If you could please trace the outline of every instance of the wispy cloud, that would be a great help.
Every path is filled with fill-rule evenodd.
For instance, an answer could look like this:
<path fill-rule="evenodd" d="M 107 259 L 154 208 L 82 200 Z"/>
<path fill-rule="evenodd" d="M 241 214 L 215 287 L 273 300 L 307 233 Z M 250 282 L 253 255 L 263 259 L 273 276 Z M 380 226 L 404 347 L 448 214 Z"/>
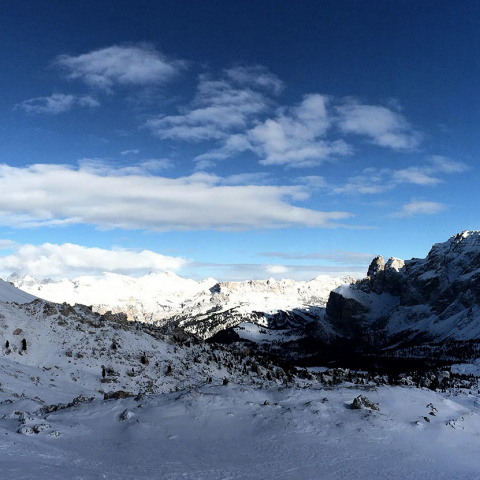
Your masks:
<path fill-rule="evenodd" d="M 118 165 L 110 161 L 100 158 L 83 158 L 78 161 L 78 163 L 82 171 L 91 173 L 95 175 L 108 176 L 125 176 L 130 175 L 145 176 L 149 176 L 157 172 L 168 169 L 173 167 L 173 162 L 169 159 L 148 159 L 127 165 Z"/>
<path fill-rule="evenodd" d="M 422 138 L 421 134 L 415 130 L 403 115 L 393 110 L 383 106 L 362 104 L 351 99 L 348 103 L 335 107 L 339 116 L 338 121 L 338 125 L 343 132 L 349 134 L 354 134 L 368 137 L 372 143 L 383 147 L 387 147 L 396 150 L 411 150 L 416 148 L 419 144 Z"/>
<path fill-rule="evenodd" d="M 146 125 L 159 138 L 192 141 L 198 141 L 226 139 L 235 132 L 245 130 L 253 118 L 267 110 L 271 102 L 270 97 L 281 89 L 282 83 L 278 78 L 263 67 L 236 67 L 225 71 L 220 78 L 213 78 L 208 75 L 201 75 L 194 101 L 189 106 L 182 108 L 178 115 L 158 116 L 147 121 Z"/>
<path fill-rule="evenodd" d="M 322 252 L 303 253 L 297 252 L 298 253 L 284 252 L 263 252 L 258 255 L 271 258 L 279 258 L 287 260 L 324 260 L 334 264 L 347 265 L 367 265 L 375 255 L 367 253 L 354 252 L 339 250 L 332 250 L 334 251 Z"/>
<path fill-rule="evenodd" d="M 433 215 L 444 211 L 447 207 L 445 204 L 437 202 L 430 201 L 416 200 L 412 200 L 410 203 L 403 205 L 402 209 L 391 216 L 398 217 L 408 217 L 420 215 Z"/>
<path fill-rule="evenodd" d="M 456 161 L 444 156 L 434 155 L 429 158 L 429 164 L 431 169 L 435 172 L 448 173 L 446 174 L 455 173 L 463 173 L 470 170 L 470 166 L 462 162 Z"/>
<path fill-rule="evenodd" d="M 384 106 L 360 104 L 352 101 L 339 104 L 339 100 L 328 96 L 314 93 L 305 96 L 298 105 L 279 107 L 273 116 L 261 121 L 259 114 L 255 125 L 243 132 L 238 131 L 224 138 L 218 137 L 222 145 L 197 157 L 197 161 L 208 162 L 225 159 L 246 151 L 250 151 L 256 154 L 263 165 L 283 165 L 289 167 L 310 167 L 331 159 L 352 154 L 354 149 L 344 136 L 351 134 L 366 137 L 379 146 L 396 150 L 414 150 L 420 143 L 422 137 L 401 114 Z"/>
<path fill-rule="evenodd" d="M 401 184 L 411 184 L 421 186 L 434 186 L 444 182 L 442 175 L 448 175 L 458 173 L 463 173 L 469 170 L 468 165 L 445 157 L 437 156 L 431 156 L 422 166 L 413 166 L 396 170 L 387 168 L 383 169 L 371 168 L 364 169 L 361 175 L 354 176 L 350 177 L 344 185 L 332 187 L 333 193 L 362 194 L 378 194 L 392 189 Z"/>
<path fill-rule="evenodd" d="M 71 110 L 76 107 L 88 107 L 90 108 L 97 107 L 101 104 L 96 99 L 89 95 L 77 95 L 56 93 L 46 97 L 38 97 L 29 99 L 15 105 L 15 109 L 20 109 L 31 114 L 46 114 L 57 115 Z"/>
<path fill-rule="evenodd" d="M 162 84 L 172 79 L 185 68 L 186 63 L 182 61 L 169 59 L 149 45 L 142 44 L 129 46 L 115 45 L 75 56 L 71 55 L 60 55 L 53 63 L 62 70 L 67 78 L 74 80 L 79 80 L 91 87 L 109 91 L 115 86 L 147 86 L 153 84 Z"/>
<path fill-rule="evenodd" d="M 149 250 L 138 251 L 118 248 L 107 249 L 87 247 L 70 243 L 60 244 L 45 243 L 41 245 L 17 245 L 14 253 L 6 256 L 0 256 L 0 271 L 6 275 L 16 272 L 41 277 L 69 277 L 88 274 L 100 274 L 104 272 L 110 272 L 128 274 L 136 274 L 147 273 L 153 270 L 178 270 L 187 264 L 187 260 L 181 257 L 166 256 Z"/>
<path fill-rule="evenodd" d="M 303 176 L 295 178 L 297 183 L 303 184 L 311 188 L 316 189 L 325 189 L 329 190 L 330 188 L 329 184 L 323 176 L 313 175 L 308 176 Z"/>
<path fill-rule="evenodd" d="M 120 152 L 120 153 L 122 156 L 133 155 L 137 155 L 140 153 L 140 149 L 128 149 Z"/>
<path fill-rule="evenodd" d="M 249 87 L 255 87 L 277 95 L 281 93 L 284 88 L 284 83 L 275 75 L 270 72 L 266 67 L 259 65 L 238 65 L 225 71 L 225 76 L 237 84 Z"/>
<path fill-rule="evenodd" d="M 58 165 L 41 164 L 23 168 L 0 165 L 0 187 L 2 194 L 0 201 L 0 224 L 12 227 L 58 226 L 85 223 L 101 228 L 144 229 L 160 231 L 173 230 L 237 230 L 290 227 L 295 226 L 329 228 L 341 226 L 340 221 L 350 218 L 352 214 L 341 211 L 323 212 L 299 207 L 291 203 L 308 199 L 308 193 L 304 187 L 295 186 L 243 185 L 223 185 L 220 177 L 200 173 L 175 179 L 151 175 L 133 174 L 118 174 L 91 164 L 83 164 L 80 168 Z"/>

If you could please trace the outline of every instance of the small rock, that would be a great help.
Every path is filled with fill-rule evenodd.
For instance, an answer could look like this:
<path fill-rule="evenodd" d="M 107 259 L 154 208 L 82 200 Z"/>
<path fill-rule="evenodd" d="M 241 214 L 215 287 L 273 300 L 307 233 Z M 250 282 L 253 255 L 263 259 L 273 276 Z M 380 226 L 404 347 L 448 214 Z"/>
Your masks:
<path fill-rule="evenodd" d="M 104 400 L 113 399 L 122 399 L 130 397 L 134 396 L 133 395 L 132 393 L 121 390 L 117 391 L 104 393 Z"/>
<path fill-rule="evenodd" d="M 379 405 L 374 403 L 366 397 L 362 395 L 360 395 L 354 399 L 351 405 L 351 409 L 364 409 L 379 410 Z"/>
<path fill-rule="evenodd" d="M 36 434 L 40 433 L 48 429 L 52 429 L 50 425 L 45 423 L 40 423 L 42 424 L 37 424 L 33 426 L 33 432 Z"/>
<path fill-rule="evenodd" d="M 20 328 L 18 328 L 14 330 L 13 335 L 21 335 L 23 332 L 24 331 Z"/>
<path fill-rule="evenodd" d="M 130 409 L 125 409 L 120 415 L 119 419 L 121 420 L 119 421 L 125 421 L 135 416 L 135 413 L 129 410 Z"/>

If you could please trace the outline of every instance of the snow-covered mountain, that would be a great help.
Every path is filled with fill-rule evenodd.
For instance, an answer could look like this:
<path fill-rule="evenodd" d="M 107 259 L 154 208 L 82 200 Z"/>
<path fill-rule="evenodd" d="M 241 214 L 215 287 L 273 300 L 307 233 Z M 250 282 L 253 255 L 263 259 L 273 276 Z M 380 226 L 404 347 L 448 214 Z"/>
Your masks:
<path fill-rule="evenodd" d="M 93 312 L 126 312 L 129 319 L 162 326 L 164 332 L 172 334 L 180 329 L 199 338 L 229 343 L 233 341 L 254 342 L 260 351 L 294 359 L 329 360 L 336 352 L 338 360 L 351 352 L 385 354 L 384 349 L 406 352 L 422 358 L 430 357 L 433 346 L 426 347 L 426 342 L 442 343 L 435 353 L 444 358 L 473 358 L 480 345 L 474 342 L 480 337 L 480 231 L 461 232 L 443 243 L 434 245 L 425 259 L 402 260 L 391 257 L 386 263 L 380 255 L 372 261 L 365 279 L 358 281 L 321 276 L 307 282 L 296 282 L 292 280 L 273 280 L 217 283 L 213 278 L 199 282 L 182 278 L 172 273 L 151 274 L 137 279 L 114 274 L 57 281 L 35 279 L 13 275 L 8 279 L 32 295 L 56 301 L 92 305 Z"/>
<path fill-rule="evenodd" d="M 352 278 L 335 278 L 323 275 L 307 282 L 271 279 L 263 281 L 225 282 L 218 283 L 211 278 L 198 282 L 180 277 L 169 272 L 151 274 L 138 278 L 108 273 L 98 276 L 85 276 L 70 280 L 37 280 L 29 276 L 12 275 L 7 279 L 23 290 L 49 301 L 91 305 L 93 310 L 100 313 L 109 311 L 126 313 L 129 319 L 148 323 L 163 324 L 168 322 L 202 338 L 208 338 L 225 329 L 246 322 L 269 328 L 286 329 L 302 326 L 312 321 L 319 307 L 324 307 L 331 290 L 347 282 L 352 282 Z"/>
<path fill-rule="evenodd" d="M 138 278 L 112 273 L 105 273 L 99 276 L 81 276 L 72 280 L 68 279 L 55 280 L 47 279 L 38 280 L 28 275 L 22 276 L 13 273 L 7 280 L 26 292 L 49 301 L 60 303 L 66 302 L 72 305 L 79 304 L 90 305 L 95 312 L 104 313 L 108 311 L 115 313 L 123 312 L 132 320 L 149 323 L 160 323 L 164 320 L 183 311 L 185 302 L 201 294 L 208 295 L 210 288 L 217 282 L 213 279 L 209 278 L 199 282 L 189 279 L 185 279 L 170 272 L 148 274 Z"/>
<path fill-rule="evenodd" d="M 353 282 L 352 278 L 337 278 L 321 275 L 307 282 L 288 280 L 276 281 L 272 279 L 261 281 L 229 282 L 218 283 L 211 288 L 207 296 L 201 294 L 186 304 L 181 314 L 172 318 L 169 323 L 183 329 L 204 339 L 210 338 L 220 331 L 246 323 L 273 330 L 283 330 L 290 334 L 291 330 L 302 329 L 321 315 L 331 290 L 343 284 Z M 235 331 L 242 333 L 246 330 L 242 327 Z"/>
<path fill-rule="evenodd" d="M 422 344 L 428 341 L 447 342 L 479 340 L 480 336 L 480 231 L 464 231 L 443 242 L 434 245 L 425 259 L 415 259 L 404 261 L 392 258 L 385 263 L 381 255 L 375 258 L 369 268 L 367 278 L 350 285 L 342 285 L 331 293 L 327 306 L 327 316 L 334 326 L 349 336 L 368 341 L 374 346 L 400 346 L 409 347 Z"/>

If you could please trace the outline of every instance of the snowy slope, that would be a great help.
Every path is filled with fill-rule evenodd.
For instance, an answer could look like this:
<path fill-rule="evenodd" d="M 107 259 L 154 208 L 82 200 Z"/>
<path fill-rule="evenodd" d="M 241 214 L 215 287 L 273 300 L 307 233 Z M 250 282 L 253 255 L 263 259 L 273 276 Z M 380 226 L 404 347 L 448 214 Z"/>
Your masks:
<path fill-rule="evenodd" d="M 0 302 L 15 302 L 21 304 L 27 303 L 33 301 L 38 297 L 21 290 L 10 283 L 0 279 Z"/>

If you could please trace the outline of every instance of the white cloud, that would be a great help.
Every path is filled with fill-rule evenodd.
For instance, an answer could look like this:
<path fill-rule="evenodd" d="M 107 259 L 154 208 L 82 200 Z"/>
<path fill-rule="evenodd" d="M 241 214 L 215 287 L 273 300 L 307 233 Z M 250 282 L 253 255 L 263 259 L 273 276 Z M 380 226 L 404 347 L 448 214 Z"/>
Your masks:
<path fill-rule="evenodd" d="M 331 156 L 348 154 L 352 151 L 343 140 L 329 141 L 323 139 L 331 125 L 331 121 L 327 110 L 328 98 L 318 94 L 305 95 L 301 103 L 288 109 L 280 109 L 274 119 L 269 119 L 257 126 L 246 134 L 254 150 L 262 157 L 261 164 L 266 165 L 309 166 L 317 164 Z"/>
<path fill-rule="evenodd" d="M 15 227 L 29 227 L 55 225 L 90 224 L 102 228 L 147 229 L 159 231 L 216 229 L 221 230 L 240 230 L 262 228 L 278 228 L 295 226 L 332 228 L 340 225 L 336 222 L 352 217 L 350 213 L 340 211 L 322 212 L 295 206 L 290 202 L 308 199 L 308 191 L 301 186 L 223 185 L 220 177 L 200 173 L 175 179 L 141 174 L 115 174 L 110 170 L 87 165 L 76 169 L 63 165 L 39 164 L 23 168 L 0 165 L 0 224 Z"/>
<path fill-rule="evenodd" d="M 352 101 L 341 105 L 335 105 L 335 99 L 317 93 L 306 95 L 299 104 L 293 106 L 278 108 L 275 115 L 260 122 L 248 129 L 227 135 L 225 130 L 215 137 L 209 138 L 223 142 L 221 146 L 197 157 L 196 161 L 207 162 L 226 158 L 244 151 L 253 151 L 260 159 L 262 165 L 284 165 L 288 167 L 308 167 L 317 165 L 328 159 L 351 154 L 354 149 L 342 138 L 338 138 L 339 131 L 344 134 L 352 133 L 369 137 L 377 145 L 398 150 L 412 150 L 420 143 L 421 135 L 415 131 L 401 114 L 382 106 L 364 105 Z M 202 139 L 194 130 L 187 135 Z M 255 112 L 257 116 L 263 112 Z M 334 116 L 330 111 L 337 112 Z"/>
<path fill-rule="evenodd" d="M 338 124 L 343 133 L 350 133 L 369 137 L 374 144 L 396 150 L 411 150 L 417 147 L 421 140 L 421 136 L 419 132 L 415 131 L 405 117 L 399 113 L 382 106 L 361 104 L 355 101 L 351 101 L 336 108 L 339 115 Z"/>
<path fill-rule="evenodd" d="M 140 149 L 130 149 L 122 151 L 119 153 L 123 156 L 132 155 L 136 155 L 140 153 Z"/>
<path fill-rule="evenodd" d="M 9 255 L 0 257 L 0 271 L 7 275 L 16 272 L 41 277 L 69 277 L 88 274 L 100 274 L 104 272 L 112 272 L 126 274 L 139 274 L 157 270 L 178 270 L 188 263 L 184 258 L 167 256 L 148 250 L 139 251 L 115 248 L 110 250 L 99 248 L 92 248 L 69 243 L 59 245 L 57 244 L 46 243 L 41 245 L 19 245 L 14 253 Z"/>
<path fill-rule="evenodd" d="M 262 67 L 236 67 L 225 71 L 221 78 L 214 79 L 206 75 L 201 75 L 194 100 L 188 107 L 184 107 L 178 115 L 161 116 L 148 120 L 146 125 L 154 134 L 163 139 L 171 139 L 191 141 L 218 140 L 225 139 L 237 131 L 243 131 L 257 115 L 267 110 L 271 102 L 270 96 L 275 95 L 281 87 L 281 81 L 275 76 Z M 255 71 L 260 75 L 255 77 Z"/>
<path fill-rule="evenodd" d="M 195 158 L 199 170 L 211 167 L 215 161 L 226 159 L 244 152 L 250 152 L 258 156 L 262 165 L 283 165 L 289 167 L 312 167 L 332 158 L 351 154 L 353 149 L 343 137 L 349 133 L 366 137 L 379 146 L 399 150 L 413 150 L 420 144 L 421 136 L 398 110 L 398 106 L 387 107 L 375 105 L 362 104 L 354 100 L 341 100 L 317 93 L 307 94 L 299 104 L 277 108 L 272 114 L 275 98 L 284 88 L 283 82 L 263 66 L 239 66 L 223 70 L 222 75 L 216 78 L 209 75 L 200 75 L 196 94 L 191 104 L 178 108 L 178 114 L 157 116 L 149 119 L 144 125 L 162 139 L 178 140 L 194 142 L 214 142 L 214 147 Z"/>
<path fill-rule="evenodd" d="M 398 217 L 409 217 L 419 215 L 431 215 L 439 213 L 447 208 L 446 204 L 430 201 L 413 200 L 409 203 L 404 205 L 400 211 L 392 215 Z"/>
<path fill-rule="evenodd" d="M 387 168 L 383 169 L 371 168 L 364 169 L 361 175 L 353 176 L 349 178 L 345 184 L 341 186 L 333 187 L 333 193 L 374 194 L 381 193 L 392 189 L 401 184 L 412 184 L 420 186 L 435 186 L 445 181 L 438 176 L 466 172 L 469 168 L 466 164 L 442 157 L 434 156 L 427 159 L 424 165 L 408 167 L 403 169 L 395 170 Z"/>
<path fill-rule="evenodd" d="M 121 176 L 132 175 L 149 176 L 159 171 L 168 169 L 173 167 L 173 162 L 168 159 L 147 159 L 125 166 L 120 166 L 101 158 L 83 158 L 78 161 L 82 171 L 91 173 L 96 175 L 107 176 Z"/>
<path fill-rule="evenodd" d="M 360 194 L 377 194 L 382 193 L 395 187 L 396 184 L 391 181 L 392 177 L 392 170 L 386 169 L 367 168 L 363 170 L 362 174 L 360 175 L 349 177 L 345 185 L 333 187 L 333 193 Z"/>
<path fill-rule="evenodd" d="M 16 105 L 15 108 L 23 110 L 28 113 L 35 114 L 50 114 L 55 115 L 69 111 L 78 106 L 81 107 L 88 107 L 90 108 L 97 107 L 101 104 L 95 99 L 89 95 L 76 95 L 55 93 L 48 97 L 39 97 L 26 100 Z"/>
<path fill-rule="evenodd" d="M 287 267 L 283 265 L 267 265 L 264 267 L 266 272 L 270 274 L 283 274 L 288 272 L 289 271 L 288 267 Z"/>
<path fill-rule="evenodd" d="M 329 188 L 329 186 L 327 182 L 323 176 L 314 175 L 298 177 L 297 176 L 296 181 L 309 187 L 315 189 L 324 189 Z"/>
<path fill-rule="evenodd" d="M 469 170 L 471 168 L 463 162 L 459 162 L 443 156 L 438 155 L 434 155 L 430 157 L 429 162 L 432 170 L 436 172 L 447 173 L 463 173 Z"/>
<path fill-rule="evenodd" d="M 253 86 L 261 88 L 267 91 L 272 92 L 276 95 L 280 94 L 284 87 L 283 82 L 275 75 L 270 72 L 266 67 L 259 65 L 249 65 L 245 66 L 237 66 L 225 70 L 226 77 L 229 78 L 239 85 Z"/>
<path fill-rule="evenodd" d="M 223 159 L 246 150 L 252 151 L 261 158 L 260 163 L 264 165 L 284 165 L 290 167 L 304 167 L 316 165 L 332 157 L 339 155 L 347 155 L 351 153 L 351 148 L 341 139 L 331 141 L 324 138 L 332 124 L 327 108 L 328 97 L 317 94 L 306 95 L 299 104 L 289 108 L 279 108 L 275 116 L 253 127 L 244 134 L 238 134 L 228 137 L 221 147 L 198 157 L 197 160 Z"/>
<path fill-rule="evenodd" d="M 248 184 L 261 185 L 265 185 L 269 183 L 270 175 L 264 172 L 255 172 L 257 173 L 252 173 L 234 174 L 220 179 L 221 185 L 244 185 Z"/>
<path fill-rule="evenodd" d="M 142 44 L 143 45 L 127 46 L 115 45 L 76 56 L 64 55 L 58 56 L 54 63 L 64 71 L 67 78 L 82 81 L 91 87 L 98 88 L 109 91 L 116 85 L 128 85 L 145 86 L 169 81 L 179 73 L 185 66 L 185 62 L 168 59 L 150 46 Z"/>
<path fill-rule="evenodd" d="M 403 183 L 407 183 L 426 186 L 431 185 L 436 185 L 442 182 L 440 179 L 435 177 L 430 174 L 429 169 L 418 167 L 410 167 L 405 169 L 394 171 L 392 176 L 392 180 L 394 184 Z"/>

